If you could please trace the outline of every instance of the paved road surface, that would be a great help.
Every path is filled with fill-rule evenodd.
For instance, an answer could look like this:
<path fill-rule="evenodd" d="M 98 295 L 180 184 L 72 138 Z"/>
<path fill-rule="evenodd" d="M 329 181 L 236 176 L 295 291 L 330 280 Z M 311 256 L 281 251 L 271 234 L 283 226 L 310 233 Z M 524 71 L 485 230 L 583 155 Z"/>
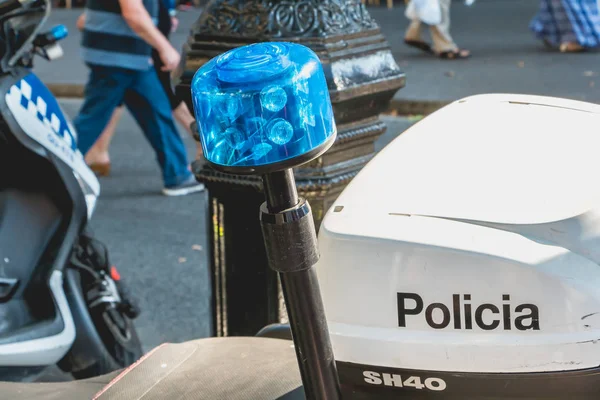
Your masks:
<path fill-rule="evenodd" d="M 92 227 L 99 238 L 107 243 L 113 260 L 124 278 L 131 282 L 132 289 L 140 298 L 143 311 L 136 324 L 146 350 L 166 341 L 176 342 L 208 336 L 209 332 L 209 289 L 207 272 L 206 237 L 206 195 L 200 194 L 174 198 L 165 197 L 161 194 L 162 182 L 159 169 L 154 157 L 154 153 L 131 117 L 127 113 L 120 124 L 111 149 L 113 168 L 112 176 L 101 179 L 102 190 L 96 213 L 92 221 Z M 62 100 L 61 104 L 67 113 L 74 117 L 80 105 L 79 100 Z M 186 137 L 190 156 L 194 155 L 194 143 Z"/>

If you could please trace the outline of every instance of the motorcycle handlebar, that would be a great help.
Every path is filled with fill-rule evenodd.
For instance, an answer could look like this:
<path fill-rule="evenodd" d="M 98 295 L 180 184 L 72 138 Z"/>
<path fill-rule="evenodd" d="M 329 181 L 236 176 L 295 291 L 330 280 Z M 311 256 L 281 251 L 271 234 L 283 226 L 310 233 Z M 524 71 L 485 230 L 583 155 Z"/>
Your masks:
<path fill-rule="evenodd" d="M 0 15 L 3 15 L 15 10 L 21 7 L 23 2 L 25 1 L 21 0 L 0 0 Z"/>

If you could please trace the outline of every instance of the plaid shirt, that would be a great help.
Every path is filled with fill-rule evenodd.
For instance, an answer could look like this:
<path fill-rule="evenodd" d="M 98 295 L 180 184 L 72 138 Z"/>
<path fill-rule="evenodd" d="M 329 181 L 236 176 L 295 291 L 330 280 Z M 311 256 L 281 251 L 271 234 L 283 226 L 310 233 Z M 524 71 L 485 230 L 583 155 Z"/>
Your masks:
<path fill-rule="evenodd" d="M 565 42 L 574 42 L 586 47 L 596 47 L 600 45 L 600 17 L 597 0 L 542 0 L 539 11 L 529 26 L 538 38 L 546 40 L 552 44 L 557 46 Z"/>

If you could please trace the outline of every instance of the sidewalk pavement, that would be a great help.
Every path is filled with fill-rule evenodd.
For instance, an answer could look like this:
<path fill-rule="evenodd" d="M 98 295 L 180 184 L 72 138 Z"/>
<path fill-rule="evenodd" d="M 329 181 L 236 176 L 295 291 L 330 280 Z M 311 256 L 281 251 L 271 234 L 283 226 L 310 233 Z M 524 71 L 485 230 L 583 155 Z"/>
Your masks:
<path fill-rule="evenodd" d="M 600 102 L 600 92 L 596 86 L 600 86 L 600 54 L 596 52 L 577 54 L 564 54 L 546 49 L 542 43 L 535 38 L 528 28 L 530 21 L 537 11 L 539 0 L 478 0 L 472 7 L 465 6 L 462 1 L 455 1 L 452 10 L 452 33 L 457 44 L 472 51 L 472 57 L 467 60 L 441 60 L 407 47 L 403 44 L 403 36 L 407 23 L 402 10 L 390 12 L 373 12 L 390 44 L 397 62 L 407 75 L 407 85 L 395 96 L 396 106 L 405 111 L 412 106 L 422 107 L 429 102 L 447 102 L 475 94 L 503 92 L 554 96 L 592 102 Z"/>
<path fill-rule="evenodd" d="M 472 50 L 474 56 L 467 60 L 441 60 L 403 45 L 403 36 L 407 23 L 402 4 L 389 11 L 384 7 L 369 7 L 370 14 L 378 21 L 398 63 L 407 75 L 407 85 L 396 94 L 392 107 L 404 114 L 424 114 L 440 105 L 469 95 L 496 92 L 509 92 L 555 96 L 600 103 L 600 92 L 596 87 L 600 82 L 600 53 L 564 54 L 547 50 L 528 30 L 528 24 L 538 8 L 538 0 L 479 0 L 471 8 L 457 0 L 452 6 L 452 32 L 458 45 Z M 71 34 L 63 43 L 65 54 L 63 58 L 50 63 L 37 58 L 35 71 L 60 96 L 73 97 L 74 93 L 80 95 L 87 76 L 87 69 L 81 61 L 79 49 L 80 34 L 74 25 L 81 10 L 53 10 L 48 26 L 59 23 L 66 24 Z M 180 29 L 171 37 L 174 44 L 179 50 L 187 39 L 189 30 L 200 14 L 198 10 L 179 13 Z"/>

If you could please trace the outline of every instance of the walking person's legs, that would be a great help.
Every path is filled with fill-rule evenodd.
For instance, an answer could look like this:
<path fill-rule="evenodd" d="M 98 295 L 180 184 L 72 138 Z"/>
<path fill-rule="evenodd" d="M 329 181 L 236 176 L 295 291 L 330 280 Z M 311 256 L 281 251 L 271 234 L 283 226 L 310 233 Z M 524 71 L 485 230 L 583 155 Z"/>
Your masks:
<path fill-rule="evenodd" d="M 431 53 L 432 51 L 431 46 L 425 42 L 422 38 L 422 28 L 423 24 L 420 20 L 416 19 L 412 19 L 405 33 L 404 39 L 404 43 L 409 46 L 414 47 L 420 50 Z"/>
<path fill-rule="evenodd" d="M 433 42 L 433 48 L 436 54 L 443 58 L 451 59 L 462 58 L 466 58 L 470 56 L 469 50 L 459 49 L 454 41 L 450 33 L 450 27 L 451 23 L 450 14 L 450 9 L 452 0 L 438 0 L 440 6 L 442 17 L 441 22 L 437 25 L 429 27 Z"/>
<path fill-rule="evenodd" d="M 122 116 L 123 110 L 124 109 L 123 105 L 119 105 L 114 111 L 108 124 L 96 142 L 88 152 L 85 158 L 86 162 L 95 173 L 101 176 L 108 176 L 110 173 L 110 161 L 109 148 L 117 126 Z"/>
<path fill-rule="evenodd" d="M 187 131 L 192 138 L 193 136 L 191 126 L 194 121 L 195 123 L 195 118 L 191 113 L 185 102 L 177 96 L 172 85 L 171 76 L 170 71 L 162 71 L 163 64 L 157 52 L 153 51 L 152 56 L 154 63 L 156 73 L 162 87 L 168 98 L 174 119 Z M 196 142 L 196 158 L 202 157 L 202 148 L 200 143 Z"/>
<path fill-rule="evenodd" d="M 567 19 L 570 23 L 573 34 L 571 37 L 565 36 L 562 41 L 561 51 L 566 52 L 577 52 L 600 47 L 600 12 L 598 0 L 567 0 L 562 3 L 566 13 Z"/>
<path fill-rule="evenodd" d="M 95 173 L 101 176 L 108 176 L 110 172 L 110 157 L 109 152 L 110 144 L 115 133 L 117 125 L 121 118 L 124 108 L 121 103 L 115 110 L 108 124 L 94 145 L 88 152 L 86 156 L 86 162 Z M 154 57 L 155 65 L 155 70 L 159 78 L 161 85 L 168 97 L 172 112 L 173 117 L 186 131 L 193 138 L 193 134 L 191 128 L 192 123 L 195 122 L 195 118 L 190 111 L 185 102 L 177 98 L 172 87 L 170 79 L 170 73 L 160 70 L 162 63 L 159 56 Z M 196 158 L 202 157 L 202 148 L 200 144 L 196 142 Z"/>
<path fill-rule="evenodd" d="M 102 132 L 109 123 L 114 111 L 122 100 L 126 89 L 133 76 L 125 70 L 119 68 L 96 66 L 91 66 L 89 78 L 85 90 L 85 98 L 82 106 L 77 116 L 74 120 L 74 126 L 78 134 L 78 148 L 85 156 L 98 139 Z"/>
<path fill-rule="evenodd" d="M 156 152 L 158 162 L 161 167 L 164 183 L 163 193 L 170 196 L 183 195 L 203 190 L 204 186 L 196 181 L 189 168 L 186 149 L 173 120 L 167 96 L 161 86 L 157 74 L 152 70 L 137 73 L 135 82 L 125 96 L 125 103 L 128 108 Z"/>
<path fill-rule="evenodd" d="M 437 2 L 441 16 L 441 21 L 436 25 L 429 25 L 431 36 L 432 36 L 433 46 L 431 46 L 422 39 L 422 27 L 424 23 L 421 18 L 419 12 L 415 10 L 414 12 L 407 10 L 407 15 L 411 21 L 405 33 L 404 40 L 405 44 L 417 48 L 426 52 L 435 54 L 444 59 L 455 59 L 466 58 L 470 56 L 469 50 L 460 49 L 455 43 L 450 33 L 450 9 L 452 0 L 428 0 L 433 2 Z M 433 7 L 435 3 L 427 4 Z M 411 2 L 408 7 L 412 6 Z"/>
<path fill-rule="evenodd" d="M 564 53 L 580 52 L 600 46 L 600 15 L 597 1 L 587 0 L 542 0 L 538 11 L 530 24 L 530 29 L 535 33 L 536 37 L 542 40 L 548 48 L 557 48 Z"/>
<path fill-rule="evenodd" d="M 414 40 L 422 40 L 421 34 L 422 32 L 422 25 L 421 21 L 415 19 L 410 22 L 405 34 L 405 39 Z"/>
<path fill-rule="evenodd" d="M 188 133 L 189 133 L 192 138 L 193 136 L 191 125 L 195 122 L 195 118 L 192 114 L 187 105 L 184 101 L 181 101 L 178 106 L 173 109 L 172 112 L 173 116 L 178 123 L 185 128 Z M 202 155 L 202 148 L 200 144 L 196 142 L 197 150 L 197 156 Z"/>

